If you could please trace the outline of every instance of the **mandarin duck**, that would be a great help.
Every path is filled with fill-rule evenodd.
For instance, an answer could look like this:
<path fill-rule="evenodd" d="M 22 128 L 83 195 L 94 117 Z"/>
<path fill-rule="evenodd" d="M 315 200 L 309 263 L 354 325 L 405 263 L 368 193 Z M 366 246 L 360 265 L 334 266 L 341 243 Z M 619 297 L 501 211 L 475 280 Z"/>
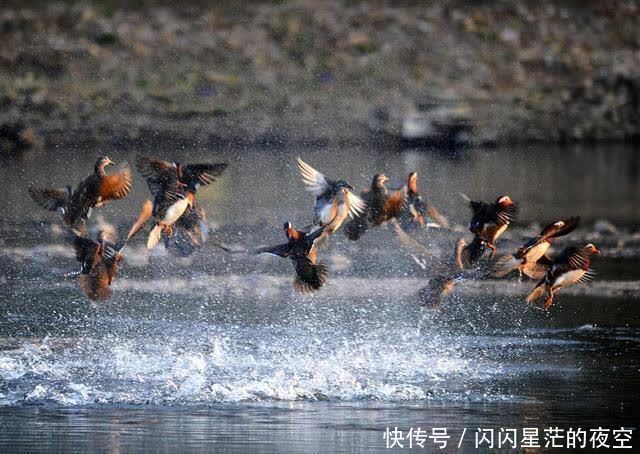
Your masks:
<path fill-rule="evenodd" d="M 427 200 L 422 197 L 418 189 L 417 180 L 418 176 L 417 172 L 411 172 L 408 177 L 407 190 L 407 203 L 405 208 L 399 216 L 400 226 L 406 231 L 410 231 L 420 227 L 427 226 L 429 218 L 433 221 L 437 227 L 449 228 L 448 220 Z"/>
<path fill-rule="evenodd" d="M 542 309 L 547 310 L 553 304 L 554 296 L 554 292 L 564 287 L 583 282 L 587 282 L 593 279 L 595 272 L 590 268 L 592 255 L 601 253 L 596 246 L 590 243 L 582 247 L 567 247 L 554 259 L 545 276 L 536 286 L 526 299 L 527 302 L 534 302 L 544 297 L 546 292 L 546 299 Z"/>
<path fill-rule="evenodd" d="M 382 173 L 374 175 L 370 188 L 360 194 L 360 198 L 365 202 L 366 206 L 365 210 L 352 217 L 345 225 L 344 232 L 348 239 L 357 240 L 365 233 L 369 226 L 376 227 L 383 223 L 395 218 L 405 209 L 407 201 L 407 188 L 405 187 L 389 192 L 385 185 L 389 179 Z"/>
<path fill-rule="evenodd" d="M 352 192 L 353 188 L 346 180 L 334 180 L 326 177 L 298 157 L 297 160 L 300 173 L 307 190 L 315 196 L 314 215 L 313 225 L 317 228 L 323 228 L 324 236 L 330 236 L 350 217 L 352 218 L 365 211 L 366 205 L 364 201 Z"/>
<path fill-rule="evenodd" d="M 256 254 L 270 254 L 285 258 L 290 258 L 293 262 L 296 273 L 296 277 L 294 281 L 294 287 L 298 292 L 305 293 L 317 290 L 326 282 L 328 275 L 328 266 L 323 262 L 317 263 L 317 254 L 316 243 L 323 233 L 329 224 L 309 233 L 297 230 L 294 227 L 289 221 L 284 224 L 284 232 L 288 239 L 288 242 L 277 246 L 260 248 L 256 252 Z"/>
<path fill-rule="evenodd" d="M 472 201 L 468 197 L 463 195 L 469 204 L 472 211 L 472 216 L 469 227 L 470 231 L 484 240 L 485 244 L 491 251 L 490 258 L 495 254 L 496 248 L 494 244 L 499 237 L 504 233 L 510 224 L 514 221 L 517 210 L 516 205 L 509 196 L 505 195 L 498 197 L 494 203 L 487 203 L 479 201 Z"/>
<path fill-rule="evenodd" d="M 117 172 L 108 174 L 104 171 L 107 166 L 115 163 L 104 155 L 98 159 L 94 167 L 94 172 L 81 181 L 74 191 L 69 185 L 63 189 L 56 189 L 52 188 L 40 189 L 29 188 L 29 192 L 34 201 L 44 208 L 51 211 L 62 211 L 64 225 L 72 229 L 83 229 L 86 220 L 94 207 L 100 207 L 111 201 L 123 198 L 130 192 L 132 185 L 132 174 L 130 166 L 126 164 Z"/>
<path fill-rule="evenodd" d="M 81 263 L 79 278 L 80 287 L 87 297 L 92 300 L 106 300 L 111 296 L 112 292 L 110 287 L 119 269 L 123 257 L 121 253 L 127 242 L 118 245 L 109 241 L 105 240 L 103 236 L 99 234 L 99 241 L 95 241 L 87 237 L 81 236 L 74 232 L 73 243 L 76 255 L 76 259 Z"/>
<path fill-rule="evenodd" d="M 529 240 L 513 254 L 506 255 L 499 258 L 494 265 L 492 271 L 493 276 L 502 277 L 515 270 L 519 271 L 521 278 L 523 273 L 533 279 L 542 280 L 552 262 L 546 254 L 552 243 L 553 239 L 569 234 L 578 226 L 580 217 L 572 217 L 567 219 L 554 222 L 545 227 L 539 235 Z"/>

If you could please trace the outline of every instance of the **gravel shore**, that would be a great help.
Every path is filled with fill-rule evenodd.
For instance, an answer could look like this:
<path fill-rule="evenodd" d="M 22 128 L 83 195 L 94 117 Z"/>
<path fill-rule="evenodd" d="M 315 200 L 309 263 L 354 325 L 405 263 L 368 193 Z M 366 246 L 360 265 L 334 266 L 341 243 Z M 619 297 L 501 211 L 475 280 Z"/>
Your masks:
<path fill-rule="evenodd" d="M 70 144 L 91 140 L 125 143 L 199 145 L 299 143 L 318 144 L 349 142 L 458 139 L 479 143 L 606 141 L 637 140 L 640 134 L 640 9 L 635 1 L 582 2 L 560 6 L 547 2 L 466 3 L 450 1 L 427 5 L 407 1 L 398 6 L 383 2 L 316 2 L 295 0 L 273 3 L 201 2 L 183 9 L 161 6 L 127 7 L 116 1 L 103 6 L 82 3 L 10 2 L 0 9 L 0 148 L 6 154 L 42 144 Z"/>

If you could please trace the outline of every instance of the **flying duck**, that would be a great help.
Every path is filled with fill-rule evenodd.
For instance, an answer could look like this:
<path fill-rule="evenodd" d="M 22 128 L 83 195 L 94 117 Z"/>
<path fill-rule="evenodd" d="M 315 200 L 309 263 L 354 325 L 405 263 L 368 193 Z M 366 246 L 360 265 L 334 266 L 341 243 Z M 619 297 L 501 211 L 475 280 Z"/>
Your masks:
<path fill-rule="evenodd" d="M 328 275 L 328 267 L 324 262 L 317 263 L 317 252 L 315 243 L 321 236 L 326 227 L 326 225 L 312 232 L 308 233 L 296 230 L 290 222 L 285 222 L 284 227 L 285 234 L 288 238 L 288 242 L 277 246 L 261 248 L 256 251 L 256 254 L 270 254 L 285 258 L 290 258 L 294 265 L 296 272 L 296 277 L 294 281 L 294 287 L 297 291 L 302 293 L 311 292 L 319 289 L 326 282 Z"/>
<path fill-rule="evenodd" d="M 494 256 L 496 248 L 494 244 L 501 234 L 503 234 L 514 219 L 517 211 L 516 205 L 509 196 L 505 195 L 498 197 L 494 203 L 487 203 L 479 201 L 472 201 L 468 197 L 463 195 L 469 204 L 472 211 L 472 216 L 469 227 L 470 231 L 485 241 L 485 244 L 491 251 L 490 257 Z"/>
<path fill-rule="evenodd" d="M 580 217 L 572 217 L 567 219 L 554 222 L 545 227 L 539 235 L 529 240 L 513 254 L 506 255 L 499 258 L 494 265 L 492 274 L 497 277 L 502 277 L 517 269 L 522 277 L 523 273 L 533 279 L 542 279 L 552 262 L 546 254 L 554 238 L 560 237 L 571 233 L 578 225 Z"/>
<path fill-rule="evenodd" d="M 355 215 L 345 225 L 345 234 L 350 240 L 358 240 L 370 226 L 375 227 L 398 216 L 406 208 L 407 198 L 407 188 L 405 187 L 389 192 L 385 185 L 389 179 L 383 174 L 379 173 L 374 176 L 371 185 L 369 189 L 361 193 L 360 198 L 365 202 L 366 206 L 365 210 Z"/>
<path fill-rule="evenodd" d="M 195 194 L 200 185 L 207 185 L 216 181 L 216 177 L 222 174 L 227 167 L 227 163 L 210 163 L 186 164 L 153 159 L 140 155 L 136 159 L 136 167 L 142 176 L 146 179 L 148 187 L 154 198 L 152 204 L 148 201 L 144 203 L 138 219 L 129 232 L 129 237 L 134 236 L 146 223 L 152 216 L 156 223 L 149 236 L 147 244 L 148 249 L 152 249 L 158 242 L 163 232 L 165 233 L 165 246 L 174 245 L 179 255 L 188 255 L 203 244 L 207 237 L 206 215 L 203 209 L 195 204 Z M 170 239 L 174 232 L 174 226 L 179 233 L 174 242 Z"/>
<path fill-rule="evenodd" d="M 574 247 L 567 247 L 557 256 L 548 270 L 545 276 L 536 286 L 526 299 L 527 302 L 534 302 L 544 297 L 546 292 L 547 297 L 542 309 L 547 310 L 553 304 L 554 292 L 561 288 L 582 282 L 587 282 L 593 279 L 595 273 L 590 269 L 591 257 L 595 254 L 601 253 L 594 244 L 590 243 L 580 248 Z"/>
<path fill-rule="evenodd" d="M 430 203 L 422 197 L 419 192 L 417 182 L 418 176 L 417 172 L 411 172 L 408 177 L 407 190 L 407 203 L 405 208 L 399 215 L 400 226 L 406 231 L 410 231 L 420 227 L 427 226 L 429 217 L 437 226 L 444 228 L 449 228 L 448 220 Z"/>
<path fill-rule="evenodd" d="M 106 240 L 99 234 L 99 241 L 95 241 L 87 237 L 80 236 L 74 233 L 73 244 L 76 254 L 76 258 L 81 264 L 79 279 L 80 287 L 88 298 L 92 300 L 106 300 L 111 296 L 112 292 L 110 287 L 118 271 L 123 257 L 121 253 L 127 242 L 119 245 Z"/>
<path fill-rule="evenodd" d="M 149 220 L 153 218 L 154 226 L 150 232 L 148 237 L 147 244 L 147 249 L 153 249 L 160 239 L 163 232 L 167 236 L 173 235 L 174 229 L 174 225 L 185 212 L 188 208 L 192 207 L 195 199 L 196 185 L 192 180 L 186 190 L 182 190 L 179 182 L 175 181 L 171 181 L 161 184 L 148 184 L 154 196 L 153 202 L 147 199 L 143 204 L 138 218 L 131 228 L 127 236 L 128 241 L 143 228 Z"/>
<path fill-rule="evenodd" d="M 29 192 L 34 201 L 44 208 L 51 211 L 62 211 L 63 221 L 66 226 L 72 229 L 79 229 L 84 228 L 85 220 L 90 216 L 92 208 L 102 206 L 111 201 L 123 198 L 130 192 L 132 185 L 132 174 L 130 166 L 126 164 L 117 172 L 107 174 L 104 169 L 115 162 L 103 155 L 97 161 L 94 167 L 94 172 L 81 181 L 74 191 L 69 185 L 63 189 L 56 189 L 52 188 L 42 189 L 29 188 Z"/>
<path fill-rule="evenodd" d="M 297 161 L 306 189 L 315 196 L 314 216 L 313 225 L 317 228 L 323 228 L 326 237 L 338 230 L 348 217 L 354 217 L 365 211 L 366 205 L 364 201 L 352 192 L 353 188 L 350 184 L 343 180 L 334 180 L 326 177 L 298 157 Z"/>

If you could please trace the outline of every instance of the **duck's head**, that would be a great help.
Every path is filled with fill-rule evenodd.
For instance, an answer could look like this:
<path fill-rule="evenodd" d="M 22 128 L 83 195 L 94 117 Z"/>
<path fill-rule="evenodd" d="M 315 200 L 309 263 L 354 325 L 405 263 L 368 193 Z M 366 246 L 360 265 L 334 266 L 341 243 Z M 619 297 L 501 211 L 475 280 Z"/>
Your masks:
<path fill-rule="evenodd" d="M 372 183 L 373 186 L 379 188 L 383 188 L 385 183 L 390 180 L 389 179 L 386 175 L 382 173 L 377 173 L 379 174 L 374 175 Z"/>
<path fill-rule="evenodd" d="M 290 239 L 296 239 L 297 237 L 297 232 L 294 227 L 293 224 L 288 221 L 286 223 L 285 221 L 283 228 L 286 236 Z"/>
<path fill-rule="evenodd" d="M 102 156 L 97 159 L 95 166 L 95 169 L 96 173 L 103 172 L 104 170 L 108 165 L 115 164 L 109 157 L 105 156 Z"/>
<path fill-rule="evenodd" d="M 337 193 L 347 194 L 349 191 L 354 189 L 347 181 L 343 180 L 338 180 L 336 183 L 336 189 Z"/>
<path fill-rule="evenodd" d="M 496 201 L 496 204 L 502 206 L 511 206 L 516 205 L 508 195 L 502 195 L 504 196 L 500 196 Z"/>
<path fill-rule="evenodd" d="M 408 181 L 408 187 L 409 191 L 414 193 L 418 193 L 417 180 L 418 176 L 417 172 L 412 172 L 409 174 Z"/>
<path fill-rule="evenodd" d="M 594 244 L 590 243 L 585 246 L 584 245 L 584 249 L 589 255 L 600 254 L 601 251 L 594 245 Z"/>

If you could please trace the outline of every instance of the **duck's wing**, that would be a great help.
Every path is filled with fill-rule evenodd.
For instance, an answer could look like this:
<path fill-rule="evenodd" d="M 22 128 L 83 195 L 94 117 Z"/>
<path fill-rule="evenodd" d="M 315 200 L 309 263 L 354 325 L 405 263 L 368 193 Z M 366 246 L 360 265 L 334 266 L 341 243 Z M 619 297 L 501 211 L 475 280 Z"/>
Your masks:
<path fill-rule="evenodd" d="M 138 218 L 132 226 L 127 236 L 127 241 L 133 237 L 145 226 L 148 221 L 152 216 L 153 208 L 153 204 L 151 200 L 145 200 L 141 208 Z"/>
<path fill-rule="evenodd" d="M 103 202 L 120 199 L 126 196 L 130 191 L 132 187 L 132 171 L 129 164 L 125 164 L 119 171 L 105 175 L 101 178 L 98 191 L 99 192 L 100 202 Z"/>
<path fill-rule="evenodd" d="M 268 254 L 277 256 L 285 258 L 290 256 L 291 252 L 291 246 L 288 242 L 280 245 L 269 247 L 265 247 L 259 248 L 254 251 L 254 254 L 258 255 L 261 254 Z"/>
<path fill-rule="evenodd" d="M 566 235 L 576 229 L 580 221 L 580 217 L 570 217 L 570 218 L 552 223 L 543 229 L 538 238 L 546 239 L 558 237 Z"/>
<path fill-rule="evenodd" d="M 517 213 L 517 209 L 516 205 L 503 206 L 494 203 L 491 207 L 490 219 L 487 220 L 498 225 L 503 225 L 512 223 L 515 219 Z"/>
<path fill-rule="evenodd" d="M 321 173 L 306 163 L 298 156 L 297 161 L 298 167 L 301 174 L 303 183 L 305 184 L 307 190 L 317 196 L 322 195 L 330 186 L 329 180 Z"/>
<path fill-rule="evenodd" d="M 170 207 L 180 200 L 185 198 L 185 195 L 179 189 L 177 185 L 169 187 L 165 186 L 161 186 L 149 185 L 154 187 L 152 191 L 154 195 L 152 213 L 154 217 L 162 217 Z"/>
<path fill-rule="evenodd" d="M 586 251 L 581 248 L 573 247 L 569 247 L 564 249 L 554 262 L 553 268 L 559 267 L 571 270 L 578 270 L 580 269 L 585 270 L 589 269 L 590 263 L 590 257 Z"/>
<path fill-rule="evenodd" d="M 533 279 L 538 280 L 542 279 L 546 274 L 553 264 L 553 262 L 550 258 L 544 255 L 535 262 L 530 262 L 525 265 L 523 269 L 523 273 Z"/>
<path fill-rule="evenodd" d="M 489 221 L 487 218 L 487 210 L 489 205 L 483 202 L 479 201 L 473 201 L 463 194 L 461 194 L 467 203 L 470 208 L 472 212 L 472 216 L 469 225 L 469 230 L 473 233 L 478 233 L 482 228 L 485 223 Z"/>
<path fill-rule="evenodd" d="M 187 184 L 190 182 L 194 182 L 201 185 L 207 185 L 216 181 L 216 177 L 220 176 L 229 165 L 226 163 L 202 163 L 198 164 L 192 164 L 184 165 L 182 171 L 183 175 L 182 178 Z"/>
<path fill-rule="evenodd" d="M 597 273 L 596 271 L 590 268 L 588 269 L 587 269 L 585 273 L 578 281 L 578 283 L 585 283 L 590 282 L 596 277 Z"/>
<path fill-rule="evenodd" d="M 139 155 L 136 159 L 135 163 L 137 171 L 149 182 L 154 182 L 163 185 L 177 180 L 178 176 L 176 166 L 172 163 L 162 160 L 152 159 L 145 156 Z"/>
<path fill-rule="evenodd" d="M 463 252 L 467 246 L 467 242 L 464 238 L 460 238 L 456 243 L 454 251 L 454 260 L 456 265 L 458 269 L 463 270 L 465 269 L 465 264 L 463 260 Z"/>
<path fill-rule="evenodd" d="M 361 214 L 365 214 L 367 207 L 367 203 L 360 197 L 356 195 L 350 190 L 347 193 L 347 197 L 349 205 L 349 214 L 352 218 Z"/>
<path fill-rule="evenodd" d="M 359 239 L 368 229 L 368 222 L 366 213 L 362 213 L 354 216 L 345 223 L 343 230 L 346 237 L 350 240 L 355 241 Z"/>
<path fill-rule="evenodd" d="M 123 244 L 117 245 L 113 243 L 106 243 L 102 257 L 104 263 L 108 274 L 109 285 L 111 285 L 120 267 L 120 264 L 123 258 L 121 252 L 127 243 L 125 241 Z"/>
<path fill-rule="evenodd" d="M 38 189 L 29 187 L 28 191 L 32 199 L 45 210 L 56 211 L 60 209 L 64 209 L 67 202 L 69 200 L 70 194 L 69 188 L 48 188 Z"/>
<path fill-rule="evenodd" d="M 335 218 L 330 221 L 321 227 L 317 228 L 311 232 L 307 233 L 303 232 L 298 232 L 304 235 L 306 243 L 311 248 L 317 240 L 321 237 L 325 230 L 327 226 L 331 224 Z"/>

